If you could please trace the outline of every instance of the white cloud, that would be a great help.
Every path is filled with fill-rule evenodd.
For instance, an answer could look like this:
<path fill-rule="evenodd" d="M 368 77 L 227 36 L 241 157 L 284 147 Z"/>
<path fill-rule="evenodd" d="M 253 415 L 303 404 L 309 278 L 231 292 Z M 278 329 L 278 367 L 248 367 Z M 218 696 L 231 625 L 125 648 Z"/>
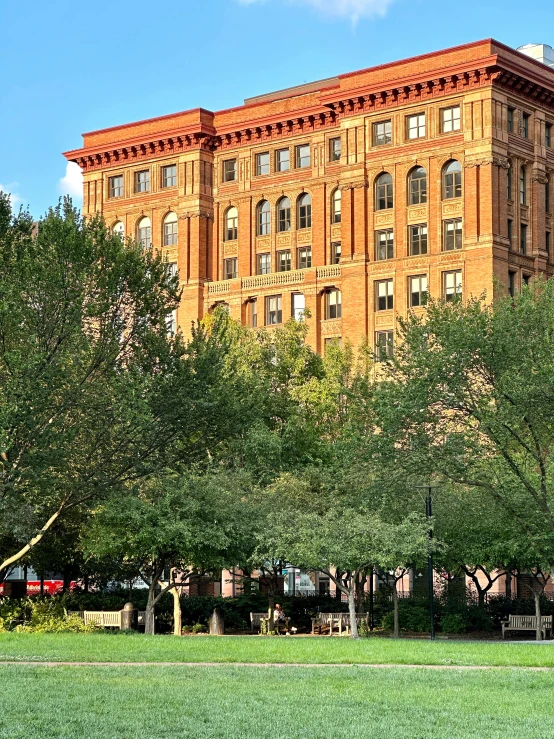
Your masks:
<path fill-rule="evenodd" d="M 18 212 L 21 205 L 22 205 L 23 201 L 22 197 L 17 192 L 19 185 L 16 181 L 5 185 L 0 183 L 0 191 L 10 196 L 11 205 L 13 213 Z"/>
<path fill-rule="evenodd" d="M 68 162 L 66 166 L 66 175 L 59 180 L 59 189 L 62 195 L 68 195 L 75 199 L 81 200 L 83 196 L 83 179 L 80 167 L 74 162 Z"/>
<path fill-rule="evenodd" d="M 280 0 L 291 4 L 311 6 L 320 13 L 327 16 L 342 17 L 348 18 L 354 23 L 363 18 L 367 18 L 385 15 L 389 5 L 394 0 Z M 249 5 L 256 3 L 265 2 L 268 0 L 238 0 L 240 4 Z"/>

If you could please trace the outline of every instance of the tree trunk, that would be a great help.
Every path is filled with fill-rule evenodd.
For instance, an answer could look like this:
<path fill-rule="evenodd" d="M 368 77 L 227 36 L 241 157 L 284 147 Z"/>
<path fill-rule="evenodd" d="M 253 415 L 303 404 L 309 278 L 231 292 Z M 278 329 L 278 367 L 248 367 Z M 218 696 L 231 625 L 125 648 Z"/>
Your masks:
<path fill-rule="evenodd" d="M 536 634 L 536 640 L 541 642 L 542 638 L 542 628 L 541 630 L 542 622 L 540 600 L 540 592 L 537 592 L 534 587 L 534 591 L 535 611 L 535 615 L 537 619 Z"/>
<path fill-rule="evenodd" d="M 273 632 L 274 628 L 274 609 L 275 601 L 273 592 L 270 588 L 268 595 L 268 633 Z"/>
<path fill-rule="evenodd" d="M 342 593 L 341 589 L 337 586 L 335 581 L 335 598 L 341 600 L 342 598 Z M 341 577 L 342 575 L 341 571 L 337 569 L 335 572 L 337 574 L 335 575 L 337 580 L 341 581 Z"/>
<path fill-rule="evenodd" d="M 392 595 L 394 616 L 393 637 L 395 638 L 399 638 L 399 602 L 397 588 L 397 582 L 395 581 L 392 587 Z"/>
<path fill-rule="evenodd" d="M 350 619 L 351 631 L 351 639 L 358 639 L 359 636 L 356 618 L 356 604 L 355 600 L 356 584 L 356 579 L 354 575 L 352 575 L 350 581 L 350 586 L 348 590 L 348 603 Z"/>
<path fill-rule="evenodd" d="M 145 634 L 155 634 L 155 613 L 156 591 L 157 583 L 155 579 L 149 584 L 148 596 L 145 614 Z"/>
<path fill-rule="evenodd" d="M 361 612 L 363 609 L 363 600 L 364 600 L 366 576 L 365 571 L 356 576 L 356 606 L 358 611 Z"/>
<path fill-rule="evenodd" d="M 182 611 L 181 609 L 179 593 L 176 586 L 170 590 L 173 598 L 173 608 L 174 628 L 173 632 L 175 636 L 182 636 Z"/>

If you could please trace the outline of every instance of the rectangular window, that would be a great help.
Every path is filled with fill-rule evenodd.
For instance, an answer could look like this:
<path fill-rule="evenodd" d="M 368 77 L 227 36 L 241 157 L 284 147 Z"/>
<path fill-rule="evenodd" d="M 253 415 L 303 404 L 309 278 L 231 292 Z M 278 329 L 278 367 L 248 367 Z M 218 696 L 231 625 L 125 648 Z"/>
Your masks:
<path fill-rule="evenodd" d="M 381 231 L 377 231 L 375 235 L 375 259 L 378 260 L 392 259 L 394 256 L 394 245 L 393 228 Z"/>
<path fill-rule="evenodd" d="M 277 252 L 277 271 L 280 272 L 291 271 L 291 254 L 290 250 L 283 250 Z"/>
<path fill-rule="evenodd" d="M 552 124 L 547 123 L 545 126 L 545 143 L 546 147 L 551 148 L 552 148 Z"/>
<path fill-rule="evenodd" d="M 545 207 L 546 213 L 550 213 L 551 211 L 550 187 L 550 179 L 547 179 L 547 180 L 545 184 Z"/>
<path fill-rule="evenodd" d="M 528 286 L 529 286 L 530 280 L 530 275 L 523 274 L 522 277 L 522 279 L 523 285 Z"/>
<path fill-rule="evenodd" d="M 406 135 L 409 140 L 421 138 L 425 137 L 426 130 L 425 121 L 425 113 L 407 116 L 406 120 Z"/>
<path fill-rule="evenodd" d="M 441 132 L 444 133 L 460 130 L 460 106 L 454 106 L 441 110 Z"/>
<path fill-rule="evenodd" d="M 305 144 L 296 147 L 296 168 L 302 168 L 309 167 L 311 163 L 310 150 L 310 144 Z"/>
<path fill-rule="evenodd" d="M 109 177 L 108 181 L 109 185 L 108 189 L 110 198 L 122 197 L 124 194 L 124 179 L 122 174 L 117 176 Z"/>
<path fill-rule="evenodd" d="M 409 225 L 409 252 L 410 256 L 422 255 L 427 254 L 427 224 Z"/>
<path fill-rule="evenodd" d="M 527 228 L 528 228 L 526 224 L 521 224 L 520 229 L 520 251 L 524 256 L 527 252 Z"/>
<path fill-rule="evenodd" d="M 270 173 L 270 155 L 268 151 L 264 153 L 256 154 L 256 175 L 265 175 Z"/>
<path fill-rule="evenodd" d="M 331 244 L 331 264 L 339 264 L 341 259 L 341 242 L 335 242 Z"/>
<path fill-rule="evenodd" d="M 387 331 L 378 331 L 375 335 L 375 349 L 376 361 L 385 361 L 393 357 L 394 351 L 393 341 L 394 337 L 392 329 Z"/>
<path fill-rule="evenodd" d="M 545 237 L 545 247 L 548 257 L 549 262 L 550 260 L 550 252 L 551 246 L 550 242 L 551 240 L 551 236 L 550 232 L 546 232 Z"/>
<path fill-rule="evenodd" d="M 443 222 L 443 251 L 457 250 L 462 248 L 462 219 L 453 219 Z"/>
<path fill-rule="evenodd" d="M 509 295 L 514 298 L 515 292 L 515 281 L 516 273 L 512 271 L 510 271 L 508 276 L 509 278 L 509 283 L 508 287 L 509 291 Z"/>
<path fill-rule="evenodd" d="M 235 279 L 237 276 L 237 263 L 238 261 L 236 257 L 234 258 L 228 258 L 224 260 L 224 279 L 227 280 Z"/>
<path fill-rule="evenodd" d="M 231 159 L 223 162 L 223 182 L 228 182 L 237 180 L 237 159 Z"/>
<path fill-rule="evenodd" d="M 304 294 L 300 293 L 292 293 L 291 298 L 291 315 L 296 321 L 300 321 L 304 320 L 305 306 L 305 298 Z"/>
<path fill-rule="evenodd" d="M 384 121 L 373 123 L 373 146 L 379 146 L 389 144 L 392 142 L 392 124 L 391 120 Z"/>
<path fill-rule="evenodd" d="M 329 141 L 329 162 L 335 162 L 340 161 L 341 153 L 341 138 L 334 138 Z"/>
<path fill-rule="evenodd" d="M 271 257 L 270 253 L 266 253 L 262 254 L 257 254 L 257 275 L 270 274 L 271 272 Z"/>
<path fill-rule="evenodd" d="M 282 297 L 280 294 L 275 296 L 270 296 L 266 297 L 266 325 L 276 325 L 282 323 Z"/>
<path fill-rule="evenodd" d="M 169 220 L 167 217 L 163 225 L 163 245 L 165 246 L 176 245 L 178 242 L 178 224 L 177 220 Z"/>
<path fill-rule="evenodd" d="M 394 306 L 393 283 L 393 278 L 376 282 L 376 311 L 392 310 Z"/>
<path fill-rule="evenodd" d="M 161 170 L 162 177 L 161 178 L 161 184 L 162 188 L 172 187 L 177 185 L 177 165 L 169 165 L 167 166 L 163 166 Z"/>
<path fill-rule="evenodd" d="M 462 292 L 462 270 L 456 270 L 443 273 L 443 294 L 445 302 L 452 302 L 457 298 L 461 298 Z"/>
<path fill-rule="evenodd" d="M 523 113 L 522 118 L 522 134 L 524 138 L 529 138 L 529 133 L 530 115 L 526 113 Z"/>
<path fill-rule="evenodd" d="M 166 265 L 166 274 L 168 278 L 173 278 L 177 276 L 178 274 L 178 266 L 177 262 L 167 262 Z"/>
<path fill-rule="evenodd" d="M 290 168 L 290 152 L 288 148 L 286 149 L 277 150 L 275 155 L 276 159 L 276 171 L 288 171 Z"/>
<path fill-rule="evenodd" d="M 509 249 L 512 250 L 513 248 L 513 221 L 510 219 L 508 219 L 507 224 L 508 235 L 509 245 Z"/>
<path fill-rule="evenodd" d="M 328 320 L 340 318 L 342 314 L 341 295 L 341 291 L 336 289 L 328 291 L 325 295 L 325 318 Z"/>
<path fill-rule="evenodd" d="M 297 254 L 297 269 L 303 269 L 310 268 L 312 265 L 312 258 L 311 247 L 303 247 L 298 249 Z"/>
<path fill-rule="evenodd" d="M 135 172 L 135 193 L 142 193 L 150 191 L 150 170 L 142 170 L 144 171 Z"/>
<path fill-rule="evenodd" d="M 426 305 L 427 301 L 428 290 L 427 286 L 428 280 L 427 275 L 417 275 L 409 278 L 409 293 L 410 307 L 421 307 Z"/>
<path fill-rule="evenodd" d="M 168 336 L 174 336 L 177 331 L 177 311 L 173 310 L 170 314 L 166 316 L 166 331 Z"/>
<path fill-rule="evenodd" d="M 513 107 L 509 107 L 507 113 L 507 126 L 508 132 L 509 132 L 513 133 L 514 131 L 515 109 Z"/>
<path fill-rule="evenodd" d="M 256 328 L 258 325 L 257 301 L 255 297 L 253 300 L 252 298 L 249 305 L 250 307 L 250 326 Z"/>

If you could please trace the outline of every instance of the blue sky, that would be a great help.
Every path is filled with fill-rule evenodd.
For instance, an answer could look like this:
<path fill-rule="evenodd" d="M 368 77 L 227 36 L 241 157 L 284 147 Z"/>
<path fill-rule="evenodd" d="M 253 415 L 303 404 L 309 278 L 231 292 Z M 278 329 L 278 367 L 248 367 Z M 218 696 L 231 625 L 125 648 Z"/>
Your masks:
<path fill-rule="evenodd" d="M 535 0 L 527 6 L 513 0 L 472 3 L 427 0 L 187 0 L 166 3 L 141 0 L 0 0 L 0 62 L 3 73 L 0 89 L 0 189 L 11 192 L 15 203 L 27 205 L 37 218 L 65 192 L 79 193 L 78 177 L 66 171 L 66 163 L 60 152 L 81 146 L 83 132 L 199 106 L 215 110 L 241 104 L 245 97 L 492 36 L 513 47 L 532 42 L 554 44 L 554 5 L 551 0 Z"/>

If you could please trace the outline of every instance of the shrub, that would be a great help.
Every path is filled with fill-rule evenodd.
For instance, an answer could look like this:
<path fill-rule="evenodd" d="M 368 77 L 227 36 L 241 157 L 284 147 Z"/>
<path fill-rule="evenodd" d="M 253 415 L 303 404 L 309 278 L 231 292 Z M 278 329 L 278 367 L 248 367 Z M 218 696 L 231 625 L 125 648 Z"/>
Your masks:
<path fill-rule="evenodd" d="M 445 614 L 441 621 L 441 630 L 447 633 L 457 634 L 466 632 L 467 628 L 466 620 L 458 613 L 452 613 L 450 614 Z"/>
<path fill-rule="evenodd" d="M 406 599 L 399 601 L 399 627 L 403 630 L 421 633 L 430 631 L 430 617 L 428 605 L 424 605 L 419 601 L 415 601 Z M 394 622 L 394 613 L 391 611 L 386 613 L 382 620 L 382 627 L 388 630 L 393 630 Z"/>
<path fill-rule="evenodd" d="M 208 632 L 208 628 L 205 624 L 199 623 L 197 623 L 192 626 L 191 632 L 192 630 L 192 633 L 206 633 Z"/>

